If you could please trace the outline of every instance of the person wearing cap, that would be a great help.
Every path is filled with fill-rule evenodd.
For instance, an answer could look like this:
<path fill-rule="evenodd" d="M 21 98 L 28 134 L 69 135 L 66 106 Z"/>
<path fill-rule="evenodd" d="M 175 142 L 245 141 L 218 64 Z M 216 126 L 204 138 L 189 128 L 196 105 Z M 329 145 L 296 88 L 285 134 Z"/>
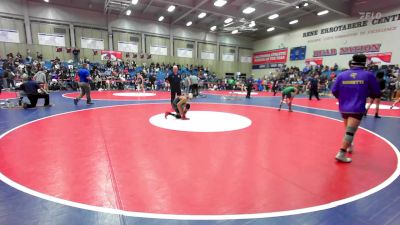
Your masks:
<path fill-rule="evenodd" d="M 375 98 L 380 96 L 381 94 L 377 80 L 374 75 L 374 74 L 368 71 L 364 70 L 367 58 L 364 54 L 355 54 L 349 63 L 350 69 L 339 74 L 332 88 L 332 92 L 339 102 L 339 110 L 344 120 L 345 132 L 341 147 L 335 158 L 340 162 L 349 163 L 353 160 L 345 155 L 348 153 L 352 153 L 353 149 L 352 145 L 354 137 L 365 111 L 366 102 L 368 97 Z"/>
<path fill-rule="evenodd" d="M 170 111 L 165 112 L 165 116 L 166 120 L 169 115 L 173 116 L 178 119 L 186 120 L 190 119 L 186 117 L 187 110 L 188 111 L 190 108 L 190 104 L 187 102 L 193 98 L 193 94 L 191 93 L 188 94 L 179 96 L 177 96 L 174 100 L 172 104 L 173 109 L 175 110 L 176 114 L 169 112 Z"/>

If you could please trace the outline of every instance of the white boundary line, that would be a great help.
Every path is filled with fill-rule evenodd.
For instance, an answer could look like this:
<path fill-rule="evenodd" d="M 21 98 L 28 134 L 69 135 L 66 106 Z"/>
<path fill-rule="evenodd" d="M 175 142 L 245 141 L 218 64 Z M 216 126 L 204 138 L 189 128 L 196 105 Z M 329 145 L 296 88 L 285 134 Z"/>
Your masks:
<path fill-rule="evenodd" d="M 146 99 L 142 100 L 128 99 L 123 100 L 125 99 L 118 100 L 120 99 L 93 99 L 92 97 L 92 100 L 97 101 L 97 100 L 102 101 L 124 101 L 122 102 L 129 101 L 134 101 L 138 102 L 147 101 L 159 101 L 170 100 L 169 98 L 163 99 Z M 68 92 L 70 93 L 66 93 L 62 94 L 62 97 L 65 98 L 70 99 L 74 99 L 74 97 L 65 96 L 68 94 L 73 93 L 75 92 Z M 155 97 L 153 96 L 147 96 L 150 97 Z M 117 97 L 119 97 L 118 95 Z"/>
<path fill-rule="evenodd" d="M 292 104 L 292 106 L 295 106 L 305 108 L 320 110 L 334 112 L 338 112 L 339 114 L 339 111 L 337 110 L 326 109 L 313 107 L 305 106 L 296 104 Z M 390 116 L 380 115 L 381 117 L 396 118 L 400 118 L 400 116 Z M 373 115 L 369 114 L 368 115 L 368 116 L 373 117 Z"/>
<path fill-rule="evenodd" d="M 158 219 L 191 220 L 226 220 L 249 219 L 268 218 L 302 214 L 329 209 L 355 201 L 364 198 L 377 192 L 383 189 L 392 183 L 400 174 L 400 150 L 385 138 L 376 133 L 361 127 L 360 128 L 384 140 L 392 149 L 395 153 L 397 158 L 397 165 L 396 169 L 392 175 L 382 183 L 375 187 L 369 190 L 348 198 L 343 199 L 325 204 L 311 207 L 293 210 L 266 213 L 244 214 L 220 215 L 188 215 L 166 214 L 135 212 L 121 210 L 94 206 L 70 201 L 58 198 L 38 192 L 17 183 L 0 173 L 0 179 L 7 184 L 16 189 L 23 192 L 46 200 L 65 205 L 82 209 L 104 213 L 117 214 L 125 216 Z M 145 104 L 127 104 L 123 105 L 105 106 L 102 107 L 85 109 L 61 113 L 34 120 L 18 126 L 0 135 L 0 140 L 5 136 L 15 130 L 32 123 L 49 118 L 72 113 L 89 110 L 126 106 L 139 106 Z M 273 107 L 238 104 L 212 103 L 195 103 L 198 104 L 233 105 L 262 108 L 277 109 Z M 297 112 L 325 118 L 336 121 L 343 122 L 340 120 L 316 114 L 306 112 L 296 111 Z M 167 104 L 165 103 L 146 103 L 146 105 L 157 104 Z"/>
<path fill-rule="evenodd" d="M 230 97 L 232 96 L 239 97 L 243 97 L 244 99 L 245 95 L 238 94 L 232 93 L 226 93 L 228 94 L 222 93 L 207 93 L 208 92 L 213 92 L 211 91 L 206 91 L 206 93 L 203 91 L 199 92 L 199 94 L 209 95 L 220 96 Z M 255 95 L 251 95 L 251 97 L 271 97 L 275 98 L 280 97 L 282 96 L 269 96 Z"/>

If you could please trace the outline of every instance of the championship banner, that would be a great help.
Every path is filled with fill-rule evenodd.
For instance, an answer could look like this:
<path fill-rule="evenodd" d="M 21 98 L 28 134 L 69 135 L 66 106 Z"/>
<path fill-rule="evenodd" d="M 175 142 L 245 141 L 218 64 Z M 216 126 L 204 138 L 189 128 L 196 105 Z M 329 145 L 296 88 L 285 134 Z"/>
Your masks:
<path fill-rule="evenodd" d="M 373 62 L 371 63 L 378 64 L 387 63 L 387 64 L 391 63 L 392 53 L 393 52 L 387 52 L 385 53 L 374 53 L 366 54 L 368 63 L 369 62 Z"/>
<path fill-rule="evenodd" d="M 322 65 L 323 63 L 323 58 L 309 58 L 311 59 L 306 59 L 305 61 L 306 65 Z"/>
<path fill-rule="evenodd" d="M 101 53 L 101 60 L 107 60 L 116 61 L 118 59 L 122 59 L 122 52 L 116 51 L 110 51 L 102 50 Z"/>
<path fill-rule="evenodd" d="M 266 51 L 262 52 L 258 52 L 253 54 L 253 65 L 257 65 L 274 64 L 283 64 L 287 62 L 288 53 L 288 49 L 286 48 L 284 49 L 279 49 Z"/>

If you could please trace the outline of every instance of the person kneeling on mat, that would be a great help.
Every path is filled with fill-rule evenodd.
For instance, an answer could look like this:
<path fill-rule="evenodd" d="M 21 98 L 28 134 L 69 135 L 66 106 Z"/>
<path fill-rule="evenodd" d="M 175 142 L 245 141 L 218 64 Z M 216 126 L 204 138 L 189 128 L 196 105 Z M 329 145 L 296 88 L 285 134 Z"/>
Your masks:
<path fill-rule="evenodd" d="M 190 94 L 179 96 L 177 96 L 174 100 L 172 104 L 173 109 L 175 110 L 176 114 L 169 112 L 165 112 L 165 116 L 166 120 L 168 115 L 169 115 L 173 116 L 178 119 L 186 120 L 190 120 L 186 116 L 187 111 L 190 109 L 190 105 L 188 102 L 189 100 L 193 98 L 193 97 L 192 93 L 188 93 Z"/>
<path fill-rule="evenodd" d="M 292 106 L 292 102 L 294 98 L 294 94 L 295 95 L 299 93 L 299 91 L 296 87 L 290 86 L 285 88 L 284 88 L 282 92 L 282 97 L 278 111 L 279 110 L 280 112 L 282 105 L 285 101 L 286 99 L 286 102 L 289 108 L 289 112 L 293 112 L 291 106 Z"/>
<path fill-rule="evenodd" d="M 30 101 L 30 104 L 24 103 L 23 104 L 23 108 L 35 108 L 37 104 L 38 99 L 40 98 L 44 98 L 45 100 L 44 106 L 46 107 L 50 107 L 51 106 L 49 102 L 49 95 L 36 81 L 32 80 L 32 77 L 29 77 L 27 81 L 22 84 L 21 83 L 20 89 L 24 91 Z"/>
<path fill-rule="evenodd" d="M 332 92 L 339 102 L 339 111 L 341 112 L 344 123 L 346 129 L 343 141 L 342 142 L 342 146 L 336 156 L 336 160 L 346 163 L 352 162 L 351 158 L 346 157 L 346 153 L 353 153 L 353 148 L 352 143 L 356 132 L 363 116 L 364 116 L 367 97 L 375 98 L 380 96 L 381 94 L 377 80 L 373 73 L 364 70 L 367 58 L 364 54 L 356 54 L 349 63 L 350 69 L 339 74 L 332 88 Z"/>

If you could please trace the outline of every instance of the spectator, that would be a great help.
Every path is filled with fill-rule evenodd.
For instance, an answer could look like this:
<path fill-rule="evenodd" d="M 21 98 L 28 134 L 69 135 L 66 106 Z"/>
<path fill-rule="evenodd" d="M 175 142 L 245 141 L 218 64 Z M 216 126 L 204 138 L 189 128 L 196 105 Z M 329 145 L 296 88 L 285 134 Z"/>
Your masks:
<path fill-rule="evenodd" d="M 38 72 L 37 72 L 33 78 L 33 80 L 34 80 L 40 84 L 42 84 L 44 89 L 44 90 L 48 91 L 48 84 L 47 77 L 43 70 L 43 68 L 40 68 Z"/>
<path fill-rule="evenodd" d="M 381 118 L 379 115 L 379 107 L 382 95 L 383 92 L 386 87 L 386 82 L 384 79 L 384 73 L 383 71 L 379 71 L 376 76 L 379 87 L 381 92 L 380 92 L 381 94 L 375 98 L 371 98 L 371 100 L 369 104 L 366 108 L 366 110 L 364 116 L 367 116 L 368 111 L 375 100 L 376 105 L 375 118 Z"/>
<path fill-rule="evenodd" d="M 193 97 L 197 97 L 199 94 L 198 87 L 199 79 L 196 75 L 192 74 L 191 76 L 190 74 L 190 88 L 191 92 L 193 95 Z"/>

